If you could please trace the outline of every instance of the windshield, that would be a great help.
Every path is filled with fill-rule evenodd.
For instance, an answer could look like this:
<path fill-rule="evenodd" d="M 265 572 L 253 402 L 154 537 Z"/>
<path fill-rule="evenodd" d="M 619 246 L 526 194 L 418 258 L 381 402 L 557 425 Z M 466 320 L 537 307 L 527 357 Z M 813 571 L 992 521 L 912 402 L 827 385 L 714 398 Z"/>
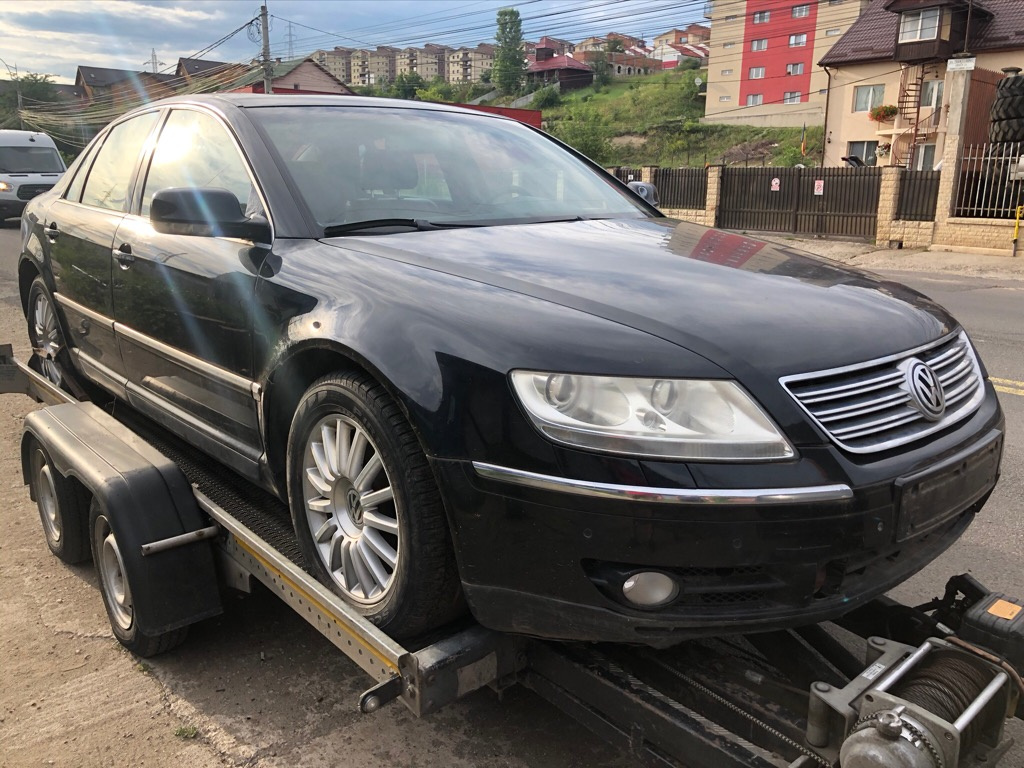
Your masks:
<path fill-rule="evenodd" d="M 43 173 L 64 172 L 64 167 L 56 150 L 51 147 L 39 146 L 0 146 L 0 172 L 15 173 Z"/>
<path fill-rule="evenodd" d="M 268 107 L 248 110 L 271 142 L 317 223 L 326 229 L 363 222 L 405 219 L 415 223 L 477 225 L 584 218 L 647 217 L 648 213 L 601 174 L 553 142 L 515 121 L 440 111 L 358 107 Z"/>

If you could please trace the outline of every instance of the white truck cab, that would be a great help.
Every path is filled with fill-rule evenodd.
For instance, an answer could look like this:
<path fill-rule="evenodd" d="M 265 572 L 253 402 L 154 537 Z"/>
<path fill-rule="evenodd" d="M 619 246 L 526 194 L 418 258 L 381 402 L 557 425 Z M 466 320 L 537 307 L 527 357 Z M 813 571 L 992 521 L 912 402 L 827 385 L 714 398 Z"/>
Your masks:
<path fill-rule="evenodd" d="M 7 218 L 20 216 L 28 200 L 52 188 L 64 174 L 66 166 L 52 139 L 46 133 L 17 130 L 0 130 L 0 222 Z"/>

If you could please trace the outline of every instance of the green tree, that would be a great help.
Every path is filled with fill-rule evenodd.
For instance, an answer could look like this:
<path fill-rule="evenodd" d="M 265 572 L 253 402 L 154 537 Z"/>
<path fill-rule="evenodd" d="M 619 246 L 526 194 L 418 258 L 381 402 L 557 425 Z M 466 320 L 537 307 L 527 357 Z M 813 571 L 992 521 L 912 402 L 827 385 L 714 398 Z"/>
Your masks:
<path fill-rule="evenodd" d="M 554 136 L 596 162 L 605 162 L 611 154 L 610 130 L 597 111 L 590 107 L 583 105 L 571 107 L 552 130 Z"/>
<path fill-rule="evenodd" d="M 38 103 L 52 103 L 58 100 L 57 91 L 49 75 L 34 73 L 26 73 L 18 78 L 0 97 L 0 127 L 18 127 L 18 91 L 20 91 L 24 109 L 31 109 Z"/>
<path fill-rule="evenodd" d="M 607 53 L 603 51 L 596 51 L 588 62 L 594 72 L 594 85 L 599 87 L 608 85 L 611 81 L 611 66 Z"/>
<path fill-rule="evenodd" d="M 388 89 L 387 95 L 393 98 L 404 99 L 408 100 L 416 98 L 419 91 L 426 88 L 427 84 L 418 73 L 413 72 L 411 73 L 399 73 L 390 85 Z"/>
<path fill-rule="evenodd" d="M 624 48 L 623 41 L 619 38 L 611 38 L 606 41 L 605 50 L 610 53 L 615 52 L 624 52 Z"/>
<path fill-rule="evenodd" d="M 496 48 L 491 76 L 491 80 L 501 93 L 506 94 L 517 93 L 520 89 L 525 75 L 526 65 L 524 53 L 524 44 L 520 14 L 516 9 L 505 8 L 498 11 L 497 18 Z"/>

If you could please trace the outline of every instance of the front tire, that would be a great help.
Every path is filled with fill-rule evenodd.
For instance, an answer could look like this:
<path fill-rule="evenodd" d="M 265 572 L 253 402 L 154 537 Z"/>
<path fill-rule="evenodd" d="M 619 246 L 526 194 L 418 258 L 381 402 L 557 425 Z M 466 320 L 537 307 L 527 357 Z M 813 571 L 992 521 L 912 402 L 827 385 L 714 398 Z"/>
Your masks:
<path fill-rule="evenodd" d="M 410 637 L 438 626 L 463 612 L 461 592 L 444 512 L 437 486 L 413 431 L 383 387 L 362 373 L 329 374 L 315 382 L 300 400 L 290 431 L 288 449 L 288 490 L 293 522 L 302 553 L 320 580 L 378 626 L 396 637 Z"/>
<path fill-rule="evenodd" d="M 124 647 L 142 658 L 151 657 L 167 651 L 179 645 L 186 639 L 188 626 L 159 633 L 146 633 L 139 628 L 136 621 L 136 609 L 129 577 L 125 568 L 119 545 L 103 506 L 94 497 L 90 512 L 90 525 L 93 555 L 101 593 L 113 634 Z"/>

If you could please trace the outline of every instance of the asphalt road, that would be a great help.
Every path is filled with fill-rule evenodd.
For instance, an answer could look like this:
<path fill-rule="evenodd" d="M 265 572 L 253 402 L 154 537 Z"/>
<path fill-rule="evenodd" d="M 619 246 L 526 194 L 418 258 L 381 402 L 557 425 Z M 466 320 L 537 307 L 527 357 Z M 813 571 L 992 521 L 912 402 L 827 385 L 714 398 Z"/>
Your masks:
<path fill-rule="evenodd" d="M 11 477 L 0 488 L 0 522 L 17 528 L 17 540 L 0 542 L 4 573 L 29 573 L 0 607 L 0 732 L 10 763 L 0 752 L 0 765 L 135 766 L 143 755 L 145 765 L 316 766 L 510 766 L 624 768 L 632 763 L 526 690 L 513 690 L 501 703 L 491 692 L 480 692 L 425 720 L 416 720 L 396 704 L 368 717 L 355 714 L 355 698 L 369 683 L 363 674 L 272 595 L 259 594 L 230 603 L 224 616 L 195 626 L 185 647 L 141 665 L 115 649 L 90 569 L 65 567 L 46 552 L 33 507 L 17 473 L 18 418 L 33 407 L 27 398 L 12 396 L 0 440 L 0 461 Z M 919 273 L 886 273 L 926 293 L 951 309 L 972 335 L 992 376 L 999 381 L 1008 434 L 1002 481 L 978 521 L 947 554 L 894 592 L 901 599 L 918 602 L 940 593 L 948 575 L 967 571 L 998 590 L 1024 597 L 1024 528 L 1019 519 L 1024 489 L 1024 282 Z M 26 348 L 15 277 L 17 230 L 0 230 L 0 333 L 9 333 L 23 356 Z M 59 675 L 82 667 L 115 691 L 99 692 L 95 683 L 68 688 Z M 1024 768 L 1024 749 L 1018 745 L 1003 764 Z M 95 714 L 114 700 L 116 714 L 105 719 Z M 67 701 L 70 689 L 85 702 L 73 707 Z M 1011 723 L 1018 742 L 1024 730 Z M 65 664 L 85 655 L 80 666 Z"/>

